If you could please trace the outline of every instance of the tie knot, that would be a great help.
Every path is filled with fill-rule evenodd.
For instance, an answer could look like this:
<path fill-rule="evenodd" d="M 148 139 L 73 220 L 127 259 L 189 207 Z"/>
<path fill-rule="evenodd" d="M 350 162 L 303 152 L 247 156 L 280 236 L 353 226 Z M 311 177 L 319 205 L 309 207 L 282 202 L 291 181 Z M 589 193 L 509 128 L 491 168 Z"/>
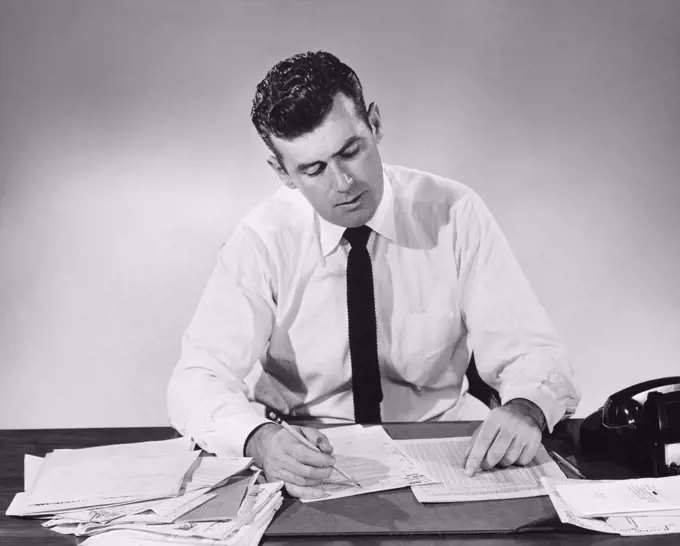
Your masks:
<path fill-rule="evenodd" d="M 368 226 L 365 225 L 353 228 L 349 228 L 345 230 L 344 235 L 345 239 L 349 242 L 352 248 L 357 248 L 366 247 L 367 242 L 371 232 L 371 230 Z"/>

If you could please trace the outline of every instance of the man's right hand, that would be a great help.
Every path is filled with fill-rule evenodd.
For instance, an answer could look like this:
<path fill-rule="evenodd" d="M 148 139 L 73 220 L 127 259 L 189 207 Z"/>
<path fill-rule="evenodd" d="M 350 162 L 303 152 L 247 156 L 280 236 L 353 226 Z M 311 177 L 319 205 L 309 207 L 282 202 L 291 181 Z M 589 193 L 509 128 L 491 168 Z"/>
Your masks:
<path fill-rule="evenodd" d="M 255 464 L 263 470 L 268 481 L 282 480 L 286 489 L 291 496 L 299 498 L 320 498 L 327 495 L 316 486 L 331 475 L 336 460 L 331 454 L 333 450 L 327 437 L 314 428 L 304 427 L 294 427 L 313 444 L 318 446 L 321 451 L 314 450 L 301 443 L 290 433 L 278 425 L 268 423 L 258 428 L 248 441 L 245 450 L 245 455 L 253 458 Z"/>

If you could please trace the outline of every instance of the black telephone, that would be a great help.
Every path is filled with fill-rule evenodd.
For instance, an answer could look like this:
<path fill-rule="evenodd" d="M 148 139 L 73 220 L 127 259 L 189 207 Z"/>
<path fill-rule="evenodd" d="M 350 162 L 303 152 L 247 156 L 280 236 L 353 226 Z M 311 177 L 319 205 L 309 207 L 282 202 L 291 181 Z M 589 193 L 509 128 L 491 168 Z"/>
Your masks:
<path fill-rule="evenodd" d="M 650 380 L 624 389 L 610 396 L 603 406 L 586 418 L 581 425 L 580 432 L 581 452 L 586 457 L 616 461 L 631 466 L 640 476 L 657 477 L 680 474 L 680 376 Z"/>

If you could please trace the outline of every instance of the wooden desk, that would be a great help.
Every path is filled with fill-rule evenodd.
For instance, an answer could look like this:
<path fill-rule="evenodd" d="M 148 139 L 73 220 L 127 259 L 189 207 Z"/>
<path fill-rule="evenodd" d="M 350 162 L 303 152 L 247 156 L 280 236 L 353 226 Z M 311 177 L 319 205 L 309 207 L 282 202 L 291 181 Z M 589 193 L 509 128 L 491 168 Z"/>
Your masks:
<path fill-rule="evenodd" d="M 1 546 L 38 545 L 73 545 L 83 541 L 71 536 L 58 534 L 42 527 L 37 520 L 5 517 L 5 512 L 14 495 L 23 489 L 23 458 L 25 454 L 41 456 L 54 449 L 87 447 L 106 444 L 168 439 L 178 435 L 171 427 L 149 428 L 65 429 L 39 430 L 0 430 L 0 542 Z M 410 544 L 421 546 L 452 544 L 459 546 L 532 546 L 557 544 L 571 546 L 598 545 L 603 546 L 660 545 L 678 545 L 678 535 L 666 535 L 646 537 L 621 537 L 614 535 L 596 534 L 570 527 L 555 532 L 553 524 L 544 528 L 537 526 L 527 533 L 508 535 L 406 537 L 393 536 L 379 537 L 317 538 L 265 539 L 263 543 L 270 546 L 304 545 L 309 546 L 323 545 L 334 546 L 366 545 L 391 546 Z M 578 455 L 578 432 L 579 420 L 571 420 L 560 424 L 552 435 L 543 439 L 546 447 L 557 451 L 565 456 Z M 588 477 L 612 479 L 634 477 L 630 471 L 615 465 L 605 465 L 579 461 L 580 467 Z M 415 425 L 387 424 L 386 429 L 410 426 L 424 427 L 433 432 L 432 436 L 440 436 L 442 428 L 452 423 L 420 423 Z M 425 438 L 430 434 L 419 434 Z"/>

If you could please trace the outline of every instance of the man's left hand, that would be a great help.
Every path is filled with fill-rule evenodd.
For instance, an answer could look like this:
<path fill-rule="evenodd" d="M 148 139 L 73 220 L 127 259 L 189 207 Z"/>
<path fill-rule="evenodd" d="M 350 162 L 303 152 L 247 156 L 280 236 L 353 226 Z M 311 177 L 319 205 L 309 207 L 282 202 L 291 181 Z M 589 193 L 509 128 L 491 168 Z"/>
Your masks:
<path fill-rule="evenodd" d="M 503 406 L 492 409 L 486 419 L 477 429 L 465 449 L 464 466 L 466 474 L 471 476 L 479 470 L 489 470 L 497 466 L 506 467 L 515 464 L 524 466 L 533 460 L 541 444 L 542 436 L 542 430 L 535 417 L 534 413 L 537 407 L 532 408 L 528 407 L 524 400 L 518 401 L 513 400 Z"/>

